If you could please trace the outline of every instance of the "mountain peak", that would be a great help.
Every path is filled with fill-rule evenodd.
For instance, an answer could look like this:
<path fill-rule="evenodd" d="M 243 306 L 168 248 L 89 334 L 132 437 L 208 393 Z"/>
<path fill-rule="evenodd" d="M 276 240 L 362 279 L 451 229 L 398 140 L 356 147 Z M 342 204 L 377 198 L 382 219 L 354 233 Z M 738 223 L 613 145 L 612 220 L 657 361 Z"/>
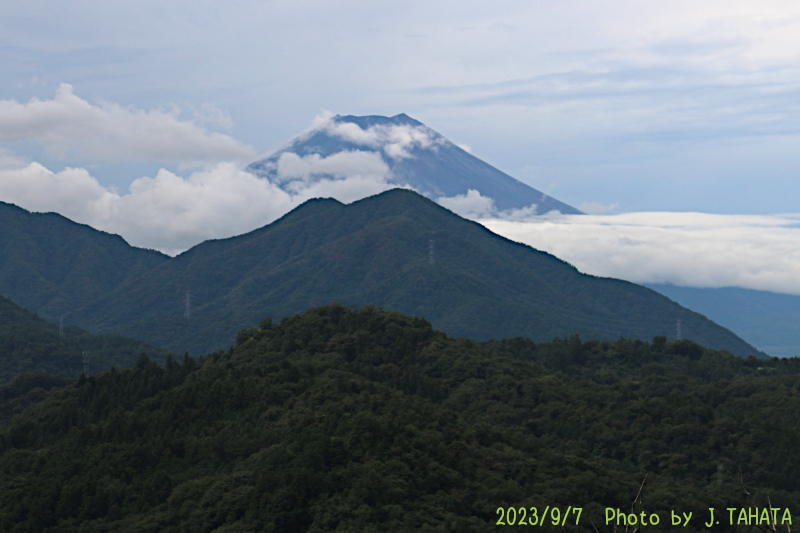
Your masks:
<path fill-rule="evenodd" d="M 333 117 L 333 121 L 341 123 L 351 123 L 356 124 L 361 128 L 366 130 L 370 127 L 377 125 L 401 125 L 420 126 L 424 127 L 424 124 L 412 118 L 405 113 L 401 113 L 391 117 L 376 115 L 371 115 L 363 116 L 347 115 L 345 116 L 337 115 Z"/>
<path fill-rule="evenodd" d="M 319 123 L 310 131 L 294 139 L 288 146 L 249 166 L 249 171 L 276 184 L 285 190 L 292 191 L 315 183 L 356 178 L 370 185 L 364 194 L 395 186 L 411 188 L 436 201 L 466 199 L 477 191 L 491 210 L 528 209 L 535 205 L 535 213 L 542 214 L 555 210 L 562 213 L 579 214 L 578 210 L 523 183 L 463 150 L 434 130 L 406 114 L 402 113 L 391 117 L 372 115 L 365 116 L 337 115 Z"/>

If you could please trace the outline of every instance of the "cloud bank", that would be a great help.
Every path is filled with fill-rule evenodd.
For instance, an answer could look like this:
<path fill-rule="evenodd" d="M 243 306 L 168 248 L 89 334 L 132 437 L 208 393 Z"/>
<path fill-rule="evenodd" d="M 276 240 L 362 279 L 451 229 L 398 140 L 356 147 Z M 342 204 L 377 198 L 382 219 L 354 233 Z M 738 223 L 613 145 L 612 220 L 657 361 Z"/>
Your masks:
<path fill-rule="evenodd" d="M 194 165 L 223 160 L 247 160 L 256 157 L 256 151 L 227 135 L 207 131 L 201 124 L 229 125 L 230 119 L 213 106 L 206 104 L 196 112 L 194 121 L 179 120 L 176 110 L 166 112 L 157 110 L 145 111 L 109 103 L 93 105 L 74 94 L 71 84 L 61 84 L 52 100 L 31 99 L 28 103 L 20 103 L 14 100 L 0 100 L 0 143 L 8 144 L 26 141 L 37 142 L 58 155 L 73 154 L 83 158 L 116 162 L 150 160 Z"/>
<path fill-rule="evenodd" d="M 684 286 L 705 287 L 733 286 L 800 295 L 800 214 L 773 216 L 741 215 L 717 215 L 698 213 L 631 213 L 615 215 L 561 215 L 556 212 L 534 217 L 535 205 L 523 210 L 497 211 L 492 200 L 473 190 L 463 195 L 438 199 L 443 206 L 476 220 L 500 235 L 551 253 L 589 274 L 620 278 L 641 283 L 671 283 Z M 0 199 L 33 211 L 54 211 L 80 223 L 123 236 L 131 245 L 157 249 L 173 255 L 207 239 L 231 237 L 270 223 L 312 197 L 332 197 L 346 203 L 393 188 L 377 161 L 364 160 L 374 172 L 349 173 L 314 181 L 297 180 L 290 191 L 281 189 L 278 184 L 258 177 L 227 161 L 182 177 L 163 169 L 155 175 L 134 180 L 124 195 L 100 184 L 85 168 L 68 168 L 55 173 L 39 163 L 23 161 L 0 151 Z M 295 155 L 286 162 L 290 175 L 309 176 L 318 170 L 336 174 L 339 161 L 328 158 L 301 158 Z"/>
<path fill-rule="evenodd" d="M 614 215 L 551 215 L 519 222 L 486 217 L 479 221 L 492 231 L 511 239 L 548 252 L 574 265 L 583 272 L 600 276 L 620 278 L 639 283 L 669 283 L 681 286 L 700 287 L 739 287 L 800 295 L 800 214 L 774 215 L 721 215 L 698 213 L 643 212 Z"/>
<path fill-rule="evenodd" d="M 207 239 L 228 237 L 244 233 L 270 223 L 307 200 L 316 197 L 332 197 L 344 202 L 350 202 L 394 187 L 378 176 L 356 175 L 340 179 L 323 179 L 286 192 L 277 185 L 243 170 L 236 163 L 224 162 L 195 172 L 184 178 L 162 168 L 155 176 L 135 179 L 124 195 L 100 184 L 85 168 L 70 168 L 55 173 L 39 163 L 26 163 L 0 151 L 0 199 L 37 212 L 57 212 L 73 220 L 107 232 L 119 234 L 134 246 L 156 249 L 171 255 L 179 253 Z"/>

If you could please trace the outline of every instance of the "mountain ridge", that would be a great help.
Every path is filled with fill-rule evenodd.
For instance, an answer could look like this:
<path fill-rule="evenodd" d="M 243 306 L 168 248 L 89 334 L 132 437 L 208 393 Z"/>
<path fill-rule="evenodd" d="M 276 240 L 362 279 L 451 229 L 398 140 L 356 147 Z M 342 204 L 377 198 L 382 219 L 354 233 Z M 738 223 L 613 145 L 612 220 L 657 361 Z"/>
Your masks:
<path fill-rule="evenodd" d="M 120 368 L 132 366 L 141 353 L 145 352 L 162 364 L 167 356 L 163 351 L 141 340 L 111 335 L 94 335 L 80 328 L 69 325 L 61 326 L 45 320 L 0 294 L 0 387 L 10 382 L 16 377 L 24 373 L 46 373 L 72 379 L 78 378 L 84 370 L 82 353 L 88 356 L 89 372 L 94 373 L 115 367 Z M 7 414 L 1 413 L 0 420 Z"/>
<path fill-rule="evenodd" d="M 727 349 L 739 355 L 762 354 L 730 332 L 653 291 L 626 281 L 581 274 L 575 267 L 550 254 L 507 239 L 409 189 L 395 189 L 345 205 L 333 199 L 315 199 L 301 205 L 273 223 L 239 236 L 203 242 L 175 258 L 128 246 L 122 238 L 108 241 L 108 236 L 83 225 L 75 238 L 76 224 L 16 210 L 16 228 L 0 239 L 5 268 L 0 269 L 0 294 L 30 289 L 27 307 L 55 320 L 63 314 L 67 324 L 75 324 L 98 333 L 113 333 L 143 339 L 155 345 L 178 352 L 203 353 L 228 346 L 238 331 L 268 316 L 279 318 L 334 301 L 347 305 L 372 304 L 426 318 L 449 334 L 480 339 L 527 336 L 538 342 L 579 334 L 584 338 L 611 340 L 624 336 L 648 341 L 659 335 L 671 338 L 679 320 L 688 336 L 713 349 Z M 12 274 L 22 264 L 30 275 L 39 275 L 63 297 L 46 299 L 46 306 L 35 307 L 43 292 L 37 283 L 19 284 Z M 43 221 L 53 222 L 53 230 L 33 232 L 22 226 Z M 18 239 L 33 239 L 31 248 L 8 242 L 16 230 Z M 125 268 L 112 276 L 101 276 L 121 262 Z M 91 241 L 93 237 L 116 245 L 103 247 Z M 60 257 L 65 248 L 77 250 L 67 259 Z M 115 246 L 125 248 L 117 256 Z M 58 269 L 70 272 L 66 278 Z"/>
<path fill-rule="evenodd" d="M 0 266 L 0 292 L 27 308 L 54 320 L 69 310 L 86 303 L 93 298 L 114 288 L 127 277 L 134 277 L 170 257 L 158 251 L 132 247 L 121 236 L 97 230 L 88 225 L 75 222 L 57 213 L 32 213 L 13 204 L 0 202 Z"/>
<path fill-rule="evenodd" d="M 721 325 L 735 331 L 750 343 L 771 355 L 782 357 L 800 357 L 800 335 L 797 330 L 797 324 L 800 319 L 800 296 L 774 292 L 736 287 L 706 288 L 683 287 L 665 284 L 646 284 L 644 285 L 666 296 L 682 305 L 695 309 Z"/>
<path fill-rule="evenodd" d="M 714 348 L 726 347 L 741 356 L 759 352 L 730 333 L 654 291 L 626 281 L 587 275 L 552 255 L 497 235 L 477 223 L 464 219 L 411 190 L 395 189 L 345 205 L 335 201 L 316 200 L 299 207 L 273 223 L 244 235 L 203 243 L 137 278 L 132 278 L 70 316 L 93 331 L 114 331 L 162 345 L 167 341 L 192 342 L 192 354 L 219 348 L 241 328 L 269 315 L 277 318 L 297 313 L 308 307 L 336 301 L 346 305 L 373 304 L 424 317 L 451 334 L 481 339 L 522 335 L 541 341 L 577 333 L 584 337 L 610 340 L 623 336 L 649 340 L 658 335 L 670 336 L 678 320 Z M 183 320 L 185 294 L 191 293 L 192 321 Z M 217 340 L 204 346 L 192 340 L 207 334 Z M 166 344 L 172 350 L 184 349 L 177 345 Z"/>

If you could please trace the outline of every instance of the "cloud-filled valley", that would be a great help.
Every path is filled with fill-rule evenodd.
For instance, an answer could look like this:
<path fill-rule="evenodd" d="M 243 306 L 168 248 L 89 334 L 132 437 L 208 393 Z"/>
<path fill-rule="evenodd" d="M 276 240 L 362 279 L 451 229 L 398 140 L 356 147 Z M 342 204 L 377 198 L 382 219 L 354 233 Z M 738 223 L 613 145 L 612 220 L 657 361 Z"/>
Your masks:
<path fill-rule="evenodd" d="M 551 253 L 571 263 L 581 271 L 599 276 L 620 278 L 639 283 L 668 283 L 681 286 L 700 287 L 739 287 L 800 295 L 800 214 L 768 215 L 728 215 L 670 212 L 642 212 L 613 215 L 554 215 L 520 221 L 485 219 L 479 221 L 492 231 L 511 239 Z"/>

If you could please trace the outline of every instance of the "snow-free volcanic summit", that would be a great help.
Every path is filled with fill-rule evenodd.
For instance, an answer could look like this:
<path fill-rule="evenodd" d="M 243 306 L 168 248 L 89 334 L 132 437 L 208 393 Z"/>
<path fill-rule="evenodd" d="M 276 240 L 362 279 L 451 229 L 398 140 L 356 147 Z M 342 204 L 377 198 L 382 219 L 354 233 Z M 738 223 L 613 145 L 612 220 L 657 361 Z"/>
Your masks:
<path fill-rule="evenodd" d="M 494 202 L 493 208 L 501 211 L 523 209 L 536 214 L 542 214 L 556 210 L 565 214 L 578 214 L 580 211 L 521 182 L 472 155 L 427 126 L 405 114 L 399 114 L 393 117 L 375 116 L 336 116 L 324 121 L 264 159 L 253 163 L 248 167 L 250 171 L 277 184 L 287 191 L 294 191 L 322 179 L 338 179 L 358 175 L 383 180 L 392 185 L 411 187 L 424 195 L 445 205 L 443 199 L 478 194 Z"/>

